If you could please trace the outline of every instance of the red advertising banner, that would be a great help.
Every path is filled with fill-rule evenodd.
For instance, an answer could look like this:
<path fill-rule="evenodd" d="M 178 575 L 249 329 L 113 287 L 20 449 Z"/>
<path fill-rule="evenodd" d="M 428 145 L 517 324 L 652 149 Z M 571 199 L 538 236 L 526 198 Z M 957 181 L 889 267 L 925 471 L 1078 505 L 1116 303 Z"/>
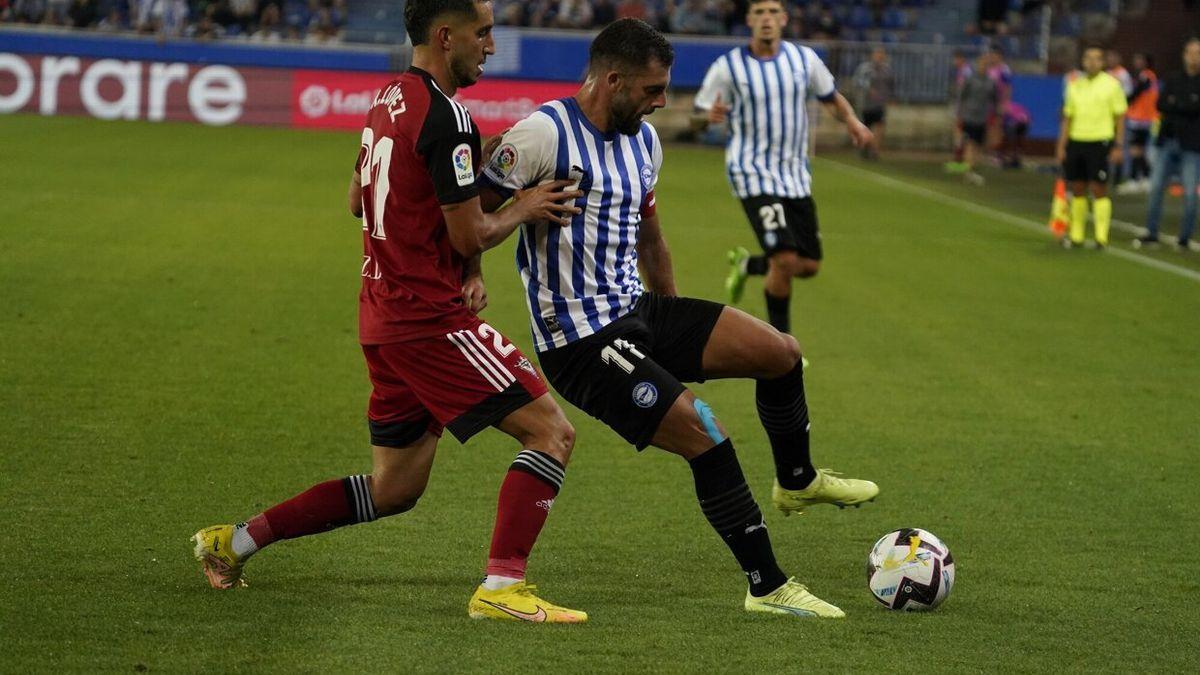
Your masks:
<path fill-rule="evenodd" d="M 291 124 L 296 127 L 359 130 L 363 127 L 366 114 L 379 90 L 394 78 L 395 74 L 315 70 L 297 70 L 293 72 L 291 92 Z"/>
<path fill-rule="evenodd" d="M 379 90 L 395 76 L 385 74 L 334 71 L 297 70 L 294 74 L 292 124 L 298 127 L 360 129 L 366 113 Z M 572 95 L 578 86 L 571 84 L 498 79 L 490 80 L 485 77 L 473 86 L 459 90 L 454 98 L 466 106 L 484 136 L 496 134 L 532 113 L 545 101 Z"/>
<path fill-rule="evenodd" d="M 535 111 L 543 102 L 575 94 L 579 84 L 498 79 L 490 80 L 486 76 L 471 87 L 459 90 L 455 98 L 465 105 L 484 136 L 493 135 L 509 127 Z"/>
<path fill-rule="evenodd" d="M 26 112 L 47 115 L 84 115 L 104 119 L 192 121 L 212 125 L 242 124 L 285 125 L 303 128 L 358 130 L 379 89 L 395 76 L 387 73 L 243 67 L 156 62 L 0 53 L 0 113 Z M 474 86 L 459 91 L 456 98 L 468 108 L 484 136 L 495 134 L 533 112 L 544 101 L 571 95 L 577 87 L 572 84 L 484 78 Z"/>

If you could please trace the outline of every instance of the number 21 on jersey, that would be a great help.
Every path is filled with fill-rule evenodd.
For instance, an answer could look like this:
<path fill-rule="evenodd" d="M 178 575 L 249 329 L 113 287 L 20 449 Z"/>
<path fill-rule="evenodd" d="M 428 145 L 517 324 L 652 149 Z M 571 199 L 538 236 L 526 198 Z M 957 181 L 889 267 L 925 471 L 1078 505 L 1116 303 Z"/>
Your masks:
<path fill-rule="evenodd" d="M 369 126 L 363 129 L 361 141 L 361 152 L 363 159 L 360 169 L 360 180 L 362 188 L 363 216 L 363 231 L 369 231 L 372 238 L 386 240 L 386 233 L 384 229 L 384 212 L 389 188 L 389 172 L 394 142 L 391 137 L 385 136 L 375 141 L 373 130 Z"/>

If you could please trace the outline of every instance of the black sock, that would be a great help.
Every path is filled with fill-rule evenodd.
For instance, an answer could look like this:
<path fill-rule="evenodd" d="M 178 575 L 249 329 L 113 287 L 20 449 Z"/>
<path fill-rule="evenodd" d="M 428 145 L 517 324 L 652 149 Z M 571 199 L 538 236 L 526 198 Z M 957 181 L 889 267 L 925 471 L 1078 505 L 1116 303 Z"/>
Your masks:
<path fill-rule="evenodd" d="M 762 255 L 755 255 L 747 259 L 746 264 L 746 272 L 750 275 L 765 275 L 768 269 L 768 262 L 766 256 Z"/>
<path fill-rule="evenodd" d="M 752 595 L 759 596 L 765 595 L 783 585 L 787 579 L 776 563 L 767 530 L 758 506 L 751 494 L 730 440 L 726 440 L 688 462 L 693 473 L 697 497 L 704 515 L 734 555 L 747 577 Z"/>
<path fill-rule="evenodd" d="M 766 302 L 769 323 L 778 330 L 783 333 L 790 333 L 790 295 L 782 297 L 776 297 L 765 291 L 764 295 Z"/>
<path fill-rule="evenodd" d="M 1147 161 L 1143 155 L 1132 159 L 1132 166 L 1131 171 L 1134 179 L 1143 179 L 1148 177 L 1149 173 L 1149 169 Z"/>
<path fill-rule="evenodd" d="M 782 377 L 770 380 L 759 379 L 756 386 L 756 399 L 758 414 L 772 447 L 777 479 L 784 489 L 805 489 L 817 475 L 810 458 L 809 416 L 805 395 L 802 371 L 802 364 L 798 362 L 790 372 Z"/>

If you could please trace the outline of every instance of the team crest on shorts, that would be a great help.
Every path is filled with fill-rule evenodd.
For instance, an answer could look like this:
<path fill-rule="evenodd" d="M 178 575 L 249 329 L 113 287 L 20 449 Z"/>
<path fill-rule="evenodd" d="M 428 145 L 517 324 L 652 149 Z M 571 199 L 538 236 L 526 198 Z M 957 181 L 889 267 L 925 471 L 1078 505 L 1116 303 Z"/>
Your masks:
<path fill-rule="evenodd" d="M 658 398 L 658 394 L 657 390 L 653 384 L 649 382 L 641 382 L 634 387 L 632 394 L 632 398 L 636 405 L 642 408 L 650 408 L 655 404 Z"/>
<path fill-rule="evenodd" d="M 766 232 L 764 236 L 764 242 L 768 248 L 773 247 L 777 244 L 777 235 L 773 232 Z"/>

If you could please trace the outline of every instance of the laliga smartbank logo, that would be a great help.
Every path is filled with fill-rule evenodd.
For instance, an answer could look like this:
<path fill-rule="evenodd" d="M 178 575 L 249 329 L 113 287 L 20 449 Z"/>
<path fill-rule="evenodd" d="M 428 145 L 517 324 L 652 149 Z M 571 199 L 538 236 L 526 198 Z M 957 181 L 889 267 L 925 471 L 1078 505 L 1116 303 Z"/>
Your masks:
<path fill-rule="evenodd" d="M 299 104 L 302 114 L 311 119 L 321 118 L 331 114 L 336 115 L 352 115 L 361 116 L 367 114 L 379 89 L 363 90 L 352 92 L 346 92 L 341 89 L 331 89 L 323 85 L 313 84 L 304 89 L 299 96 Z"/>

